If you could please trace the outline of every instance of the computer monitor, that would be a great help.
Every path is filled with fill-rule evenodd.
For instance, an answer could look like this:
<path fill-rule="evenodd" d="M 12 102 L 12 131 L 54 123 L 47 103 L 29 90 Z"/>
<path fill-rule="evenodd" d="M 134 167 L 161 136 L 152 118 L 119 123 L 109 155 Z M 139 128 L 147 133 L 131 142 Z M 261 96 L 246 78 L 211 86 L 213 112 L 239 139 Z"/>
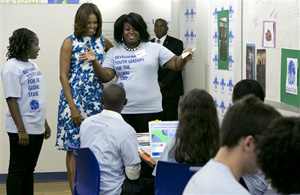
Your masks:
<path fill-rule="evenodd" d="M 151 121 L 153 122 L 149 122 L 150 146 L 151 154 L 151 158 L 160 158 L 161 155 L 167 143 L 175 136 L 178 125 L 178 121 Z"/>

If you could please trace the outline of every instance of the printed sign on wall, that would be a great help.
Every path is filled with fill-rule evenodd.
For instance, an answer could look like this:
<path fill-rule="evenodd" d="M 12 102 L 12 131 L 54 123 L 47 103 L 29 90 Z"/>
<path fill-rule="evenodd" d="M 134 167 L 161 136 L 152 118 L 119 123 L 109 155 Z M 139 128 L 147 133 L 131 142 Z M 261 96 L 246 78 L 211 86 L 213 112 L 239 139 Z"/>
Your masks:
<path fill-rule="evenodd" d="M 194 0 L 190 0 L 188 1 L 184 1 L 183 4 L 183 9 L 181 9 L 181 13 L 182 29 L 181 36 L 182 34 L 181 40 L 183 40 L 184 46 L 184 48 L 195 48 L 196 46 L 197 39 L 196 16 L 196 1 Z"/>
<path fill-rule="evenodd" d="M 292 58 L 287 58 L 287 67 L 286 84 L 286 93 L 297 95 L 298 95 L 298 86 L 297 82 L 298 74 L 298 59 Z"/>
<path fill-rule="evenodd" d="M 231 1 L 225 0 L 212 0 L 211 3 L 211 43 L 212 47 L 211 56 L 212 54 L 211 63 L 213 65 L 210 70 L 211 74 L 211 81 L 212 85 L 211 93 L 214 98 L 215 105 L 221 122 L 227 110 L 232 106 L 232 102 L 231 98 L 234 85 L 234 64 L 235 60 L 234 55 L 234 8 L 233 4 L 236 1 L 230 0 Z"/>

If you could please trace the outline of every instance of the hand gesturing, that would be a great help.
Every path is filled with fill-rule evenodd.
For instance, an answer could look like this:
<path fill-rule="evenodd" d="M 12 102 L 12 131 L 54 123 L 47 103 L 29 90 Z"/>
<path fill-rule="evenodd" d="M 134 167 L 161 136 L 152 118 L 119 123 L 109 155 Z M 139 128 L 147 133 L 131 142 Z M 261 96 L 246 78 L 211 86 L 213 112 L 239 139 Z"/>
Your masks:
<path fill-rule="evenodd" d="M 79 54 L 79 58 L 80 60 L 84 60 L 86 62 L 94 61 L 96 58 L 95 54 L 93 50 L 86 46 L 85 47 L 87 51 L 88 52 L 84 52 Z"/>

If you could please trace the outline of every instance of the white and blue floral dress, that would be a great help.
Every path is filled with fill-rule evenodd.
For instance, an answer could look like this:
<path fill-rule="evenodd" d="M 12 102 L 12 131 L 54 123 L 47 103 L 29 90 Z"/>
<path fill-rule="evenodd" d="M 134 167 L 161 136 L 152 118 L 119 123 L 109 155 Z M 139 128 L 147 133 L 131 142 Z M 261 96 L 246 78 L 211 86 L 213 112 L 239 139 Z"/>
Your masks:
<path fill-rule="evenodd" d="M 90 47 L 88 48 L 93 49 L 99 62 L 102 63 L 103 59 L 103 55 L 105 44 L 103 36 L 100 36 L 97 40 L 92 37 L 85 37 L 81 40 L 77 39 L 73 34 L 69 36 L 72 42 L 72 52 L 70 68 L 69 75 L 69 80 L 71 91 L 72 96 L 75 104 L 80 113 L 83 120 L 88 117 L 100 113 L 103 109 L 103 105 L 99 102 L 102 95 L 103 84 L 102 83 L 95 74 L 92 66 L 92 62 L 85 62 L 79 59 L 79 54 L 86 51 L 85 46 Z M 79 133 L 80 127 L 79 127 L 72 123 L 71 114 L 68 103 L 63 90 L 61 90 L 59 102 L 58 114 L 57 137 L 55 147 L 60 150 L 64 150 L 68 151 L 67 140 L 69 140 L 76 147 L 80 147 L 80 142 Z"/>

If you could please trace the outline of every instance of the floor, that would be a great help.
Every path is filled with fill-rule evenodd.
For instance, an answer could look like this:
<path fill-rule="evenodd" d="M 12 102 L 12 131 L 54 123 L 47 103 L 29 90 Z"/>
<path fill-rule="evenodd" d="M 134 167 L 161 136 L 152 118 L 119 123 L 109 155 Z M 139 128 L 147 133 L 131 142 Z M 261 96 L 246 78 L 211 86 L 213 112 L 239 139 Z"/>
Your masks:
<path fill-rule="evenodd" d="M 71 195 L 71 191 L 70 193 L 68 182 L 42 182 L 40 183 L 35 183 L 35 187 L 34 194 L 37 195 Z M 6 194 L 6 191 L 5 184 L 0 184 L 0 194 Z M 264 194 L 267 195 L 278 195 L 274 189 L 270 189 Z"/>
<path fill-rule="evenodd" d="M 71 193 L 69 187 L 68 182 L 43 182 L 41 183 L 35 183 L 34 186 L 34 194 L 37 195 L 71 195 Z M 0 194 L 6 194 L 6 189 L 5 184 L 0 184 Z"/>

